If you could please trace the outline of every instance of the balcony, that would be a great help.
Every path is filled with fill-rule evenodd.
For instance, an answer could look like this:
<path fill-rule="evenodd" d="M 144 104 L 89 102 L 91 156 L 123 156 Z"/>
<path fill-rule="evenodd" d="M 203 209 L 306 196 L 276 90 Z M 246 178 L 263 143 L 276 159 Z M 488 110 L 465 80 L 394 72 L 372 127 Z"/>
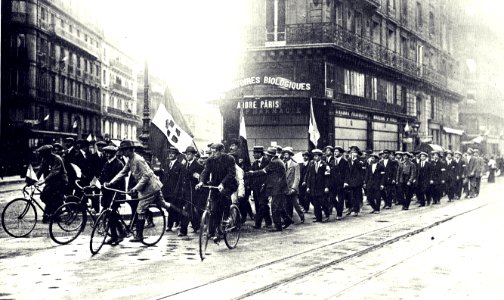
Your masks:
<path fill-rule="evenodd" d="M 97 58 L 98 57 L 99 49 L 86 42 L 83 41 L 77 37 L 72 34 L 68 32 L 64 29 L 60 27 L 55 24 L 51 24 L 46 26 L 48 31 L 69 42 L 81 49 L 87 52 L 93 56 Z"/>
<path fill-rule="evenodd" d="M 371 8 L 376 9 L 380 7 L 380 5 L 381 5 L 379 0 L 364 0 L 362 1 L 364 5 L 366 5 Z"/>
<path fill-rule="evenodd" d="M 121 85 L 117 83 L 114 83 L 112 86 L 112 92 L 120 92 L 120 93 L 129 97 L 131 97 L 133 96 L 133 92 L 131 89 L 124 87 Z"/>
<path fill-rule="evenodd" d="M 120 60 L 116 58 L 116 59 L 110 61 L 110 64 L 111 68 L 114 68 L 119 71 L 130 77 L 134 76 L 133 75 L 132 68 L 129 67 L 119 61 Z"/>
<path fill-rule="evenodd" d="M 100 112 L 100 105 L 96 103 L 94 103 L 80 99 L 76 97 L 71 96 L 59 93 L 55 93 L 55 100 L 57 103 L 64 104 L 77 108 L 94 112 Z"/>
<path fill-rule="evenodd" d="M 400 54 L 370 40 L 350 32 L 343 28 L 330 23 L 319 23 L 317 24 L 292 24 L 286 26 L 286 48 L 290 45 L 323 44 L 330 44 L 349 51 L 353 54 L 368 59 L 406 74 L 413 77 L 427 81 L 437 86 L 447 88 L 447 77 L 430 68 L 426 65 L 418 65 L 416 61 L 405 58 Z M 258 28 L 250 28 L 249 33 L 253 35 L 249 41 L 253 46 L 265 46 L 265 31 Z"/>
<path fill-rule="evenodd" d="M 374 100 L 357 96 L 350 95 L 346 94 L 338 93 L 336 95 L 336 99 L 344 103 L 350 104 L 353 106 L 359 106 L 373 109 L 379 111 L 386 111 L 394 113 L 398 113 L 400 114 L 404 113 L 404 108 L 401 106 L 382 101 Z"/>
<path fill-rule="evenodd" d="M 129 119 L 130 120 L 137 121 L 139 120 L 138 116 L 135 115 L 129 112 L 118 109 L 117 108 L 104 106 L 103 109 L 104 114 L 108 116 L 116 117 L 124 119 L 125 118 Z"/>

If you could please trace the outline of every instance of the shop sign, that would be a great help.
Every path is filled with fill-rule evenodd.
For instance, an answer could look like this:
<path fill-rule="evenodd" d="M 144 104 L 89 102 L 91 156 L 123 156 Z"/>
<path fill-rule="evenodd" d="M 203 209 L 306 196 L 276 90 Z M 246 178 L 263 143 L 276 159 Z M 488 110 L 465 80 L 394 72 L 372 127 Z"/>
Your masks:
<path fill-rule="evenodd" d="M 254 76 L 242 79 L 232 82 L 232 88 L 237 88 L 246 86 L 251 85 L 261 84 L 278 86 L 280 88 L 288 90 L 307 91 L 311 90 L 311 84 L 302 82 L 300 83 L 292 81 L 288 79 L 277 76 L 273 77 L 274 76 L 266 76 L 262 77 L 258 76 Z"/>
<path fill-rule="evenodd" d="M 282 100 L 249 100 L 245 101 L 241 101 L 237 102 L 237 109 L 276 109 L 281 108 L 282 104 Z"/>
<path fill-rule="evenodd" d="M 397 119 L 396 118 L 388 117 L 383 116 L 373 115 L 373 119 L 378 121 L 387 122 L 397 122 Z"/>
<path fill-rule="evenodd" d="M 238 101 L 236 105 L 236 109 L 242 109 L 249 114 L 257 115 L 280 114 L 301 114 L 302 110 L 299 103 L 283 99 L 259 99 L 255 100 Z"/>
<path fill-rule="evenodd" d="M 369 116 L 365 113 L 357 112 L 352 112 L 344 110 L 335 110 L 335 115 L 338 116 L 350 117 L 352 118 L 367 119 L 368 117 Z"/>

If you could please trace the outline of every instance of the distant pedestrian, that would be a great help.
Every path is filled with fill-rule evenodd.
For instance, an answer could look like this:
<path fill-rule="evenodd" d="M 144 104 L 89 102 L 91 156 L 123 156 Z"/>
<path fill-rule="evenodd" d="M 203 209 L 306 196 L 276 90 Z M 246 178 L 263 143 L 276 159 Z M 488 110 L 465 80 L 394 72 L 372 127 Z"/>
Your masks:
<path fill-rule="evenodd" d="M 497 169 L 497 164 L 493 156 L 492 156 L 489 161 L 488 164 L 489 170 L 488 183 L 495 183 L 495 173 Z"/>

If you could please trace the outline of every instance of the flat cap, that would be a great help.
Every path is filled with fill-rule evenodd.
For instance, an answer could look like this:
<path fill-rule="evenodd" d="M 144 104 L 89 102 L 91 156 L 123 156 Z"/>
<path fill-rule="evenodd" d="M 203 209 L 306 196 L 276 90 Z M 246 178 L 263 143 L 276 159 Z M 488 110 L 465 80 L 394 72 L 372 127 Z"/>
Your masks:
<path fill-rule="evenodd" d="M 212 143 L 210 147 L 212 149 L 217 149 L 215 150 L 220 151 L 224 149 L 224 145 L 222 143 L 218 142 L 216 143 Z"/>
<path fill-rule="evenodd" d="M 63 146 L 59 143 L 57 142 L 52 145 L 53 147 L 53 149 L 58 149 L 62 150 L 63 148 Z"/>
<path fill-rule="evenodd" d="M 112 145 L 108 146 L 107 146 L 103 148 L 103 151 L 106 152 L 117 152 L 118 148 Z"/>
<path fill-rule="evenodd" d="M 52 145 L 44 145 L 40 147 L 36 150 L 36 151 L 40 153 L 44 153 L 50 151 L 48 152 L 52 151 L 53 147 Z"/>

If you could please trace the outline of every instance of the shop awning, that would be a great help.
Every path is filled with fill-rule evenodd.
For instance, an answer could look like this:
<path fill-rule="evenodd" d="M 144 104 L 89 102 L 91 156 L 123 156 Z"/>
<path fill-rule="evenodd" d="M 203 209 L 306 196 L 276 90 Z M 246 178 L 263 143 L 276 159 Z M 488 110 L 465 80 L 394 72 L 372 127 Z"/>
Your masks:
<path fill-rule="evenodd" d="M 425 143 L 420 143 L 415 150 L 416 151 L 421 151 L 429 153 L 433 151 L 445 152 L 444 151 L 444 150 L 441 146 L 437 144 Z"/>
<path fill-rule="evenodd" d="M 444 132 L 451 134 L 459 135 L 463 135 L 464 131 L 463 130 L 455 129 L 443 126 L 443 128 L 442 128 Z"/>

